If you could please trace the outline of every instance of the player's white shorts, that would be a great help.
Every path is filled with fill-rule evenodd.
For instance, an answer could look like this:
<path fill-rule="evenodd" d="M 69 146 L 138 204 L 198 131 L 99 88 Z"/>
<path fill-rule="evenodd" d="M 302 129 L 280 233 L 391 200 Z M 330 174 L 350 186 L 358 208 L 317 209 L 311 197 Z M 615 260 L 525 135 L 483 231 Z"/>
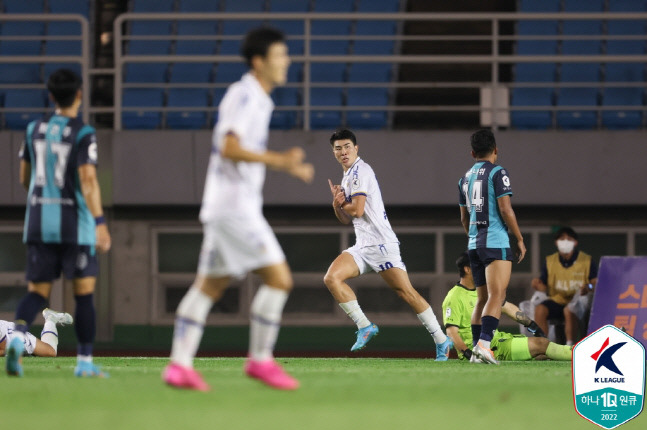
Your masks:
<path fill-rule="evenodd" d="M 343 251 L 349 253 L 354 259 L 359 269 L 360 274 L 364 274 L 370 271 L 380 272 L 395 267 L 406 271 L 406 267 L 401 258 L 400 252 L 399 243 L 390 243 L 378 245 L 359 247 L 357 244 Z"/>
<path fill-rule="evenodd" d="M 0 342 L 4 338 L 6 341 L 6 346 L 8 346 L 10 342 L 13 338 L 14 328 L 15 324 L 12 322 L 0 320 Z M 27 332 L 25 338 L 24 343 L 25 349 L 25 353 L 29 355 L 33 354 L 36 344 L 37 339 L 32 333 Z"/>
<path fill-rule="evenodd" d="M 221 217 L 203 226 L 204 236 L 198 266 L 198 274 L 207 277 L 219 277 L 230 276 L 236 278 L 244 277 L 249 271 L 285 262 L 285 256 L 270 226 L 262 216 L 249 216 L 245 217 Z"/>

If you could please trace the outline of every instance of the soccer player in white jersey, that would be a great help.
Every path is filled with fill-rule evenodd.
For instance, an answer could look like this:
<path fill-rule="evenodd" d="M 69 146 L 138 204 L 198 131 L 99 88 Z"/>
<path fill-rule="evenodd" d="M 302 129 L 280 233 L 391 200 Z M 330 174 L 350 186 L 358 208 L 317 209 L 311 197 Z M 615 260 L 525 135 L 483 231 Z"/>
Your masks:
<path fill-rule="evenodd" d="M 269 28 L 251 30 L 246 36 L 241 50 L 250 70 L 241 79 L 230 86 L 219 107 L 219 118 L 214 130 L 212 152 L 208 169 L 200 217 L 203 224 L 204 236 L 196 279 L 178 306 L 170 362 L 163 374 L 163 381 L 174 387 L 205 391 L 210 388 L 193 366 L 193 360 L 198 348 L 207 316 L 214 302 L 221 298 L 231 279 L 244 277 L 249 271 L 257 274 L 263 281 L 251 303 L 250 344 L 248 357 L 244 369 L 247 375 L 275 388 L 289 390 L 298 388 L 298 381 L 286 373 L 274 359 L 273 348 L 278 335 L 283 308 L 293 284 L 292 276 L 283 252 L 274 234 L 262 213 L 262 192 L 266 166 L 289 174 L 309 184 L 314 176 L 314 166 L 304 162 L 305 152 L 297 146 L 281 153 L 267 150 L 270 118 L 274 106 L 269 94 L 275 86 L 285 84 L 290 60 L 282 32 Z"/>
<path fill-rule="evenodd" d="M 57 324 L 64 325 L 72 324 L 73 318 L 69 313 L 59 312 L 47 308 L 42 311 L 45 323 L 39 340 L 32 334 L 27 332 L 23 338 L 24 352 L 29 355 L 44 357 L 57 357 L 58 337 Z M 0 356 L 4 356 L 7 346 L 14 337 L 15 327 L 15 323 L 0 319 Z"/>
<path fill-rule="evenodd" d="M 341 185 L 334 185 L 329 178 L 330 190 L 332 194 L 334 212 L 339 221 L 345 224 L 353 223 L 356 236 L 356 244 L 342 252 L 332 263 L 324 278 L 324 282 L 339 305 L 355 323 L 358 328 L 356 341 L 350 351 L 356 351 L 365 347 L 368 341 L 379 332 L 377 325 L 371 323 L 362 311 L 355 294 L 346 281 L 371 271 L 377 272 L 385 281 L 416 313 L 422 323 L 432 336 L 436 345 L 436 361 L 447 361 L 453 342 L 444 334 L 430 305 L 412 286 L 400 255 L 399 242 L 388 220 L 376 176 L 371 167 L 358 156 L 358 146 L 354 133 L 347 129 L 338 129 L 330 138 L 334 156 L 341 165 L 344 172 Z"/>

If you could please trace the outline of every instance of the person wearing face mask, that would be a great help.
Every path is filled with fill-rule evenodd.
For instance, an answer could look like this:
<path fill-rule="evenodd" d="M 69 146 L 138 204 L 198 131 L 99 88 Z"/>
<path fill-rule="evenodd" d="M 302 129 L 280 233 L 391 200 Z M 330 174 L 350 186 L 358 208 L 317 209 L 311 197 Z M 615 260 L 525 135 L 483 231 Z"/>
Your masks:
<path fill-rule="evenodd" d="M 579 327 L 581 322 L 585 322 L 584 316 L 588 311 L 592 294 L 591 292 L 597 281 L 597 265 L 591 256 L 577 249 L 578 235 L 571 227 L 562 227 L 555 233 L 555 242 L 558 252 L 547 256 L 542 268 L 541 276 L 532 280 L 531 286 L 537 291 L 546 293 L 547 298 L 536 306 L 534 310 L 534 321 L 548 334 L 548 320 L 563 320 L 567 346 L 579 340 Z"/>

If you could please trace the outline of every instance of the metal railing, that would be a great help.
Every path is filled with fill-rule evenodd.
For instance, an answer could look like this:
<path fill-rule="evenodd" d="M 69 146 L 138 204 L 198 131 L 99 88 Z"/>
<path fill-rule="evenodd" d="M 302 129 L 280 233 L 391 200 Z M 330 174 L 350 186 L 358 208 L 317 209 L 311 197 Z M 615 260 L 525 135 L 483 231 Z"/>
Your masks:
<path fill-rule="evenodd" d="M 29 40 L 44 41 L 51 41 L 60 40 L 81 42 L 81 55 L 0 55 L 0 67 L 6 64 L 43 63 L 79 63 L 81 68 L 82 88 L 82 103 L 81 114 L 84 121 L 89 123 L 90 108 L 90 68 L 91 62 L 90 45 L 92 38 L 90 37 L 88 20 L 84 16 L 76 14 L 0 14 L 0 22 L 80 22 L 81 32 L 77 35 L 38 35 L 0 36 L 0 44 L 4 41 L 25 41 Z M 45 90 L 45 83 L 48 77 L 44 75 L 41 83 L 0 83 L 0 92 L 9 89 L 40 89 Z M 11 112 L 45 112 L 52 109 L 46 107 L 36 108 L 22 107 L 6 108 L 3 103 L 0 107 L 0 113 Z"/>

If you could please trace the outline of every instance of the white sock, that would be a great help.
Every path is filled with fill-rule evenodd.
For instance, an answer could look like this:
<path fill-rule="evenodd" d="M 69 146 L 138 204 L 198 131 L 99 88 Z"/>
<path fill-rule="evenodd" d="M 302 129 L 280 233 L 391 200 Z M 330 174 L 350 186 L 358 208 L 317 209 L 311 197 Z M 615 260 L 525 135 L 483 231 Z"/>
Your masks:
<path fill-rule="evenodd" d="M 361 329 L 367 327 L 371 324 L 361 309 L 359 305 L 357 300 L 353 300 L 345 303 L 339 303 L 339 305 L 345 312 L 353 321 L 357 325 L 358 329 Z"/>
<path fill-rule="evenodd" d="M 261 285 L 258 290 L 252 302 L 250 312 L 250 328 L 249 355 L 252 360 L 257 361 L 267 361 L 273 359 L 273 354 L 274 346 L 278 336 L 284 306 L 288 296 L 288 292 L 265 285 Z"/>
<path fill-rule="evenodd" d="M 91 363 L 93 362 L 93 358 L 92 355 L 77 355 L 77 362 L 86 362 Z"/>
<path fill-rule="evenodd" d="M 567 340 L 566 343 L 567 346 L 573 346 L 573 341 L 569 340 Z"/>
<path fill-rule="evenodd" d="M 181 301 L 176 312 L 176 316 L 173 341 L 171 355 L 171 361 L 185 367 L 192 367 L 194 358 L 197 352 L 202 337 L 207 316 L 213 304 L 213 300 L 209 296 L 205 294 L 197 287 L 192 286 Z"/>
<path fill-rule="evenodd" d="M 426 310 L 419 314 L 417 316 L 424 326 L 432 336 L 436 344 L 440 344 L 446 341 L 447 339 L 446 335 L 443 332 L 431 307 L 426 309 Z"/>
<path fill-rule="evenodd" d="M 57 351 L 58 341 L 59 343 L 57 328 L 55 323 L 49 320 L 45 320 L 45 323 L 41 335 L 40 340 L 45 343 L 49 345 L 53 348 L 56 353 Z"/>

